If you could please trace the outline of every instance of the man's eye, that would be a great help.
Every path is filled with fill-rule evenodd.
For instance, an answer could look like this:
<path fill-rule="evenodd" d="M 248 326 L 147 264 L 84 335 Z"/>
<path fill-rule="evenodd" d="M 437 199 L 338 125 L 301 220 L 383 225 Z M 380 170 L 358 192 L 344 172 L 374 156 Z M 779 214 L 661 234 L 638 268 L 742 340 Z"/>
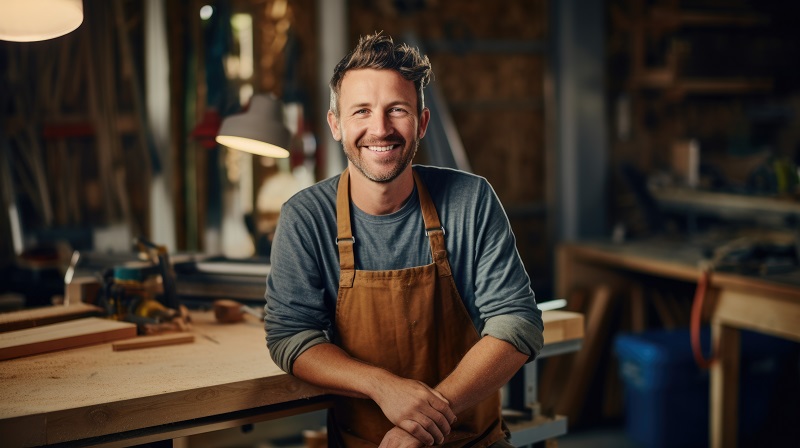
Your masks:
<path fill-rule="evenodd" d="M 355 115 L 359 115 L 368 113 L 368 110 L 366 109 L 360 109 L 355 112 Z"/>
<path fill-rule="evenodd" d="M 395 108 L 391 108 L 389 112 L 394 115 L 406 114 L 406 110 L 402 108 L 396 107 Z"/>

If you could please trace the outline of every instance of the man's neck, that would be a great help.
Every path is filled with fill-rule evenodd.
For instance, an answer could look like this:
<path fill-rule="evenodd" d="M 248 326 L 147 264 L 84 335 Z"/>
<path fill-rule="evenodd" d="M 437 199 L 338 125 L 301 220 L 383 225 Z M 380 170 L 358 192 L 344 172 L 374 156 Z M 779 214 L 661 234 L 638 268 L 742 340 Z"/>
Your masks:
<path fill-rule="evenodd" d="M 350 178 L 350 196 L 352 201 L 360 210 L 372 215 L 385 215 L 395 212 L 401 208 L 413 191 L 413 173 L 410 166 L 391 182 L 382 183 L 373 181 L 365 177 L 358 170 L 351 166 L 349 170 Z"/>

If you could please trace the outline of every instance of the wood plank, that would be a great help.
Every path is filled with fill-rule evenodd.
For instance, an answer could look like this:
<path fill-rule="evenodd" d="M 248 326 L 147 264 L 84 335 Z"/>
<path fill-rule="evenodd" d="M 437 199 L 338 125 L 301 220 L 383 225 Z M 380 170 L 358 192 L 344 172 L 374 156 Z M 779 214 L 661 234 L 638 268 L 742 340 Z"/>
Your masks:
<path fill-rule="evenodd" d="M 27 415 L 25 416 L 11 418 L 0 421 L 0 435 L 2 435 L 2 443 L 4 447 L 30 447 L 47 445 L 47 432 L 38 428 L 45 428 L 47 423 L 47 415 Z M 13 428 L 13 430 L 3 430 L 6 428 Z"/>
<path fill-rule="evenodd" d="M 84 303 L 73 303 L 73 304 L 62 306 L 53 306 L 15 311 L 0 314 L 0 333 L 19 330 L 57 323 L 80 318 L 101 315 L 102 309 L 96 306 Z"/>
<path fill-rule="evenodd" d="M 640 283 L 632 283 L 630 289 L 630 298 L 629 302 L 630 320 L 630 328 L 632 332 L 637 333 L 644 331 L 647 327 L 647 311 L 645 293 L 645 287 Z"/>
<path fill-rule="evenodd" d="M 121 351 L 172 345 L 194 342 L 195 338 L 193 334 L 185 333 L 171 333 L 167 334 L 146 336 L 141 336 L 131 339 L 115 342 L 111 345 L 114 351 Z"/>
<path fill-rule="evenodd" d="M 659 291 L 653 290 L 651 292 L 652 303 L 655 307 L 664 328 L 669 329 L 675 329 L 678 325 L 676 320 L 672 313 L 672 309 L 668 306 L 664 297 Z"/>
<path fill-rule="evenodd" d="M 92 346 L 0 362 L 0 442 L 20 431 L 45 433 L 47 442 L 52 444 L 181 422 L 320 396 L 324 392 L 285 373 L 272 362 L 265 344 L 263 322 L 247 321 L 234 325 L 221 325 L 216 323 L 213 312 L 192 312 L 191 317 L 195 343 L 178 345 L 155 350 L 133 350 L 112 353 L 110 344 Z M 44 424 L 24 427 L 14 424 L 17 417 L 44 416 Z"/>
<path fill-rule="evenodd" d="M 545 343 L 548 344 L 569 340 L 582 338 L 584 334 L 584 318 L 582 314 L 568 311 L 552 310 L 541 313 L 544 324 L 544 330 L 543 334 Z"/>
<path fill-rule="evenodd" d="M 136 337 L 136 324 L 115 321 L 101 318 L 90 317 L 46 326 L 8 332 L 0 334 L 0 360 L 4 360 L 65 349 L 97 344 L 123 339 Z"/>
<path fill-rule="evenodd" d="M 100 280 L 94 277 L 74 277 L 65 288 L 65 299 L 67 303 L 75 303 L 79 302 L 92 303 L 96 303 L 97 296 L 102 286 Z"/>
<path fill-rule="evenodd" d="M 572 367 L 568 373 L 569 377 L 563 395 L 559 398 L 555 408 L 557 414 L 566 415 L 569 421 L 575 424 L 579 421 L 583 408 L 586 395 L 592 379 L 596 372 L 602 352 L 607 345 L 610 320 L 613 311 L 614 295 L 611 288 L 606 285 L 598 285 L 595 289 L 587 313 L 587 328 L 584 346 L 575 355 Z"/>
<path fill-rule="evenodd" d="M 542 409 L 546 414 L 550 415 L 555 413 L 555 407 L 559 398 L 561 395 L 574 358 L 574 353 L 569 353 L 551 357 L 544 360 L 538 383 L 538 395 Z M 577 288 L 570 291 L 568 296 L 566 309 L 568 312 L 583 313 L 586 304 L 589 300 L 589 291 L 582 288 Z M 546 344 L 549 340 L 548 335 L 544 335 Z M 582 321 L 581 326 L 583 332 L 584 323 Z M 544 330 L 547 331 L 547 325 Z"/>
<path fill-rule="evenodd" d="M 724 324 L 760 332 L 797 341 L 800 341 L 800 309 L 794 299 L 781 296 L 768 296 L 758 292 L 726 289 L 721 292 L 713 319 Z"/>

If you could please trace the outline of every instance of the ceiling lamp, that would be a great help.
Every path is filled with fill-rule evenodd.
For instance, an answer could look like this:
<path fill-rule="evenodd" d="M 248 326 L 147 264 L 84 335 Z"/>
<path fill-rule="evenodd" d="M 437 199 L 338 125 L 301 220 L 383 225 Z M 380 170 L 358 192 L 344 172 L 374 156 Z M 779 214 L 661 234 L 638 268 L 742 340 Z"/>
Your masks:
<path fill-rule="evenodd" d="M 247 111 L 229 116 L 223 120 L 218 134 L 216 138 L 217 143 L 235 149 L 262 156 L 277 158 L 285 158 L 289 156 L 288 148 L 291 140 L 291 133 L 283 123 L 281 103 L 271 95 L 263 94 L 256 94 L 251 98 L 249 107 Z"/>
<path fill-rule="evenodd" d="M 83 7 L 82 0 L 0 0 L 0 40 L 24 42 L 47 40 L 61 36 L 74 30 L 80 26 L 83 20 Z"/>

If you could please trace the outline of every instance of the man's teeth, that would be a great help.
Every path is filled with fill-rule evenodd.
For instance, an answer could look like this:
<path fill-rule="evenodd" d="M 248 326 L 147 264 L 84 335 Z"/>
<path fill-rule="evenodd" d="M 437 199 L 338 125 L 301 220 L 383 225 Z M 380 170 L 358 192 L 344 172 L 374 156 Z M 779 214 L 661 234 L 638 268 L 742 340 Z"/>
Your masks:
<path fill-rule="evenodd" d="M 392 145 L 388 146 L 367 146 L 368 149 L 372 151 L 383 152 L 391 150 L 394 146 L 395 145 Z"/>

